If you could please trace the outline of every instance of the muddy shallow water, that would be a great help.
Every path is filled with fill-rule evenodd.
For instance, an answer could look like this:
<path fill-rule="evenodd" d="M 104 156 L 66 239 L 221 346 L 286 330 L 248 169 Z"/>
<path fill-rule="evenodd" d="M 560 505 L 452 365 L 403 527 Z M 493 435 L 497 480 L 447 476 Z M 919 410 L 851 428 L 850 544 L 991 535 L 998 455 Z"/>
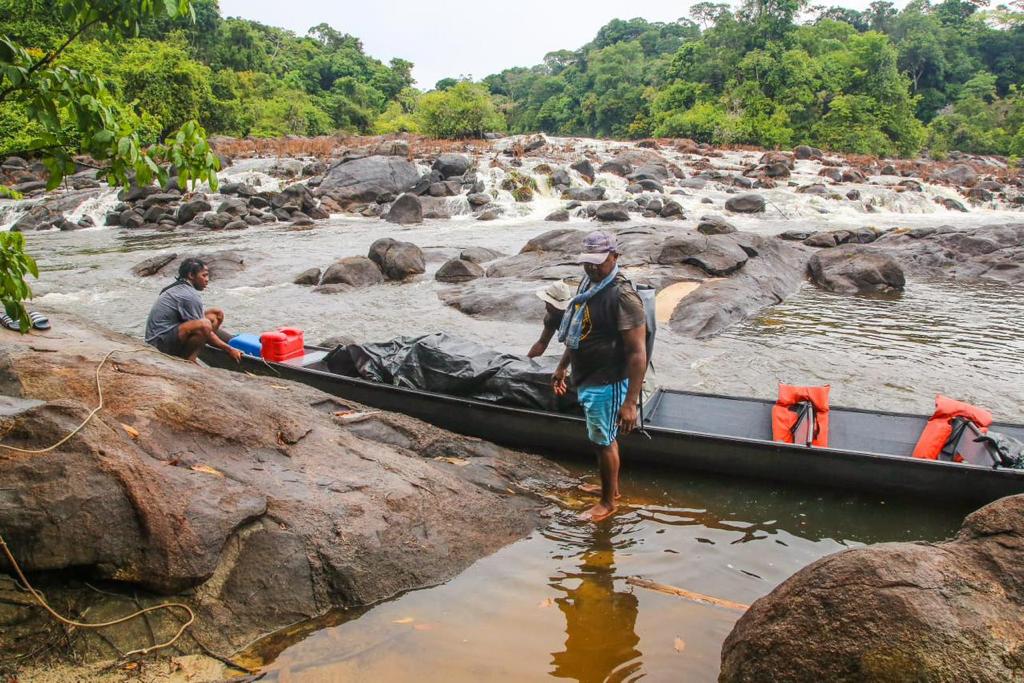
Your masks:
<path fill-rule="evenodd" d="M 629 585 L 625 580 L 633 575 L 740 603 L 751 603 L 809 562 L 847 547 L 883 541 L 945 538 L 956 529 L 966 509 L 930 507 L 917 503 L 633 468 L 624 453 L 624 510 L 607 525 L 578 525 L 572 513 L 583 501 L 552 503 L 550 523 L 543 529 L 481 561 L 445 585 L 407 594 L 371 609 L 338 614 L 265 640 L 246 654 L 246 661 L 269 666 L 268 680 L 537 680 L 548 676 L 573 680 L 715 680 L 720 646 L 739 614 Z M 475 320 L 439 303 L 433 271 L 460 248 L 480 245 L 513 254 L 530 238 L 553 227 L 534 216 L 481 223 L 461 218 L 404 229 L 375 220 L 336 219 L 303 233 L 272 226 L 236 233 L 152 234 L 103 229 L 26 236 L 44 271 L 35 288 L 39 304 L 71 312 L 140 337 L 148 308 L 167 279 L 134 277 L 130 267 L 155 253 L 236 249 L 247 254 L 246 271 L 212 283 L 203 298 L 226 310 L 231 330 L 256 332 L 285 324 L 303 328 L 309 342 L 340 333 L 364 342 L 438 331 L 458 334 L 505 351 L 524 353 L 540 331 L 536 322 Z M 1024 421 L 1024 289 L 911 279 L 904 295 L 890 299 L 825 294 L 809 286 L 785 302 L 709 341 L 693 341 L 661 328 L 655 357 L 656 379 L 662 385 L 712 392 L 771 397 L 778 381 L 832 384 L 834 404 L 928 413 L 938 391 L 989 407 L 1001 421 Z M 365 254 L 371 242 L 384 235 L 415 242 L 431 256 L 427 274 L 407 284 L 388 284 L 339 295 L 321 295 L 289 282 L 306 267 L 325 267 L 339 257 Z M 782 221 L 745 219 L 739 227 L 769 234 L 795 225 Z M 927 224 L 927 217 L 913 216 L 901 224 Z M 566 227 L 593 228 L 592 222 L 572 221 Z"/>
<path fill-rule="evenodd" d="M 339 614 L 257 643 L 242 659 L 249 665 L 267 665 L 269 681 L 395 680 L 400 681 L 539 680 L 549 676 L 587 682 L 649 680 L 716 681 L 721 644 L 741 613 L 684 599 L 628 584 L 628 577 L 639 577 L 748 605 L 805 565 L 825 555 L 862 544 L 887 541 L 946 538 L 957 528 L 964 509 L 928 509 L 894 500 L 812 491 L 653 470 L 630 470 L 627 462 L 623 482 L 625 508 L 610 524 L 577 524 L 570 509 L 557 511 L 547 527 L 481 561 L 444 586 L 409 593 L 366 611 Z"/>

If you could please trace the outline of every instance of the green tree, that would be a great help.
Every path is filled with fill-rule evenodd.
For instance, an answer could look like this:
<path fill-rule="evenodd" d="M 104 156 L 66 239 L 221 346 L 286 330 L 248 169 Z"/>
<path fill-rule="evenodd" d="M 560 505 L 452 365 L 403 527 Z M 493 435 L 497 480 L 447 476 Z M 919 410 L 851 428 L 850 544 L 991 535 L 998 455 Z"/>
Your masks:
<path fill-rule="evenodd" d="M 433 137 L 450 138 L 480 137 L 486 132 L 505 130 L 505 123 L 500 114 L 496 111 L 494 103 L 486 87 L 480 84 L 463 81 L 446 91 L 435 91 L 425 94 L 419 99 L 416 114 L 422 132 Z"/>
<path fill-rule="evenodd" d="M 103 171 L 110 184 L 126 184 L 131 173 L 140 184 L 148 184 L 156 177 L 165 186 L 169 180 L 167 165 L 177 166 L 180 183 L 201 179 L 216 185 L 217 160 L 208 146 L 203 129 L 194 121 L 187 122 L 172 136 L 160 144 L 144 147 L 137 130 L 109 104 L 109 95 L 102 80 L 95 76 L 60 64 L 60 58 L 71 44 L 88 31 L 103 28 L 129 35 L 136 33 L 142 21 L 155 13 L 152 4 L 127 0 L 64 0 L 59 7 L 65 24 L 75 27 L 64 40 L 48 51 L 33 53 L 6 35 L 0 37 L 0 109 L 11 105 L 22 108 L 42 127 L 28 150 L 41 156 L 50 173 L 48 185 L 55 188 L 65 173 L 75 170 L 72 156 L 80 151 L 105 164 Z M 8 237 L 4 246 L 12 252 L 0 266 L 1 297 L 6 311 L 18 318 L 26 330 L 27 314 L 21 302 L 31 293 L 24 279 L 26 273 L 36 274 L 28 259 L 17 259 L 24 246 Z M 161 5 L 169 14 L 192 15 L 190 0 L 179 0 Z"/>

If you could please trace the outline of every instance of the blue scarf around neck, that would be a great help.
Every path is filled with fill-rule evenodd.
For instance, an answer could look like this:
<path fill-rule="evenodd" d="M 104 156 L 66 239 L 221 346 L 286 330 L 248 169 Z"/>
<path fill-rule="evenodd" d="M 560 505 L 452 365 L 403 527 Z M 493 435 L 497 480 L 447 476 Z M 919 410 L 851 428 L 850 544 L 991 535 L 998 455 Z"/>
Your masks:
<path fill-rule="evenodd" d="M 589 278 L 585 276 L 581 286 L 580 292 L 570 302 L 565 315 L 559 328 L 558 339 L 571 349 L 578 349 L 581 339 L 584 315 L 587 302 L 610 285 L 619 273 L 617 264 L 606 278 L 592 286 Z"/>

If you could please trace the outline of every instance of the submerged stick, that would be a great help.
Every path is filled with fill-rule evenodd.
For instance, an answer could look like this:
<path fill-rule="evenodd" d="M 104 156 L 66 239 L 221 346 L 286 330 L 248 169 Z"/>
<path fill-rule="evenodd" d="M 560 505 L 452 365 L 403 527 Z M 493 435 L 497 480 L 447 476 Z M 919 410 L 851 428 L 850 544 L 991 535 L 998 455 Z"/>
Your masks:
<path fill-rule="evenodd" d="M 749 605 L 738 603 L 693 592 L 673 586 L 638 577 L 629 577 L 625 580 L 627 584 L 679 597 L 693 601 L 743 612 L 749 609 Z"/>

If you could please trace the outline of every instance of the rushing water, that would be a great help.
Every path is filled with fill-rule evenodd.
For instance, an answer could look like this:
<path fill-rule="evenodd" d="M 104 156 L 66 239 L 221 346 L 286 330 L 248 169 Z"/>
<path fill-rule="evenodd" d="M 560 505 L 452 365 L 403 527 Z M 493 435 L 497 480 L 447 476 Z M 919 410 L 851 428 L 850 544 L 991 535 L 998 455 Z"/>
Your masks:
<path fill-rule="evenodd" d="M 721 644 L 739 613 L 688 601 L 626 583 L 635 576 L 742 603 L 751 603 L 810 561 L 845 548 L 879 541 L 944 538 L 953 532 L 966 510 L 929 507 L 893 500 L 633 468 L 624 453 L 624 509 L 609 524 L 577 524 L 572 513 L 586 502 L 562 500 L 543 529 L 481 561 L 445 585 L 407 594 L 368 610 L 338 613 L 266 639 L 246 654 L 250 662 L 269 666 L 268 680 L 538 680 L 549 676 L 574 680 L 715 680 Z M 464 247 L 483 246 L 514 254 L 529 239 L 553 227 L 541 218 L 560 202 L 542 194 L 531 208 L 515 207 L 502 219 L 482 224 L 467 216 L 405 228 L 369 219 L 337 218 L 304 232 L 271 225 L 236 233 L 144 233 L 98 228 L 72 233 L 34 233 L 26 237 L 44 272 L 34 287 L 40 305 L 84 316 L 119 331 L 140 337 L 149 307 L 164 280 L 133 276 L 130 267 L 153 254 L 237 249 L 247 255 L 245 271 L 210 283 L 204 300 L 226 310 L 230 329 L 256 332 L 285 324 L 303 328 L 309 341 L 340 334 L 362 341 L 380 341 L 396 336 L 446 331 L 510 352 L 524 353 L 540 331 L 536 322 L 475 320 L 439 303 L 433 270 Z M 830 383 L 835 404 L 928 413 L 937 391 L 986 406 L 1001 420 L 1024 422 L 1024 287 L 911 280 L 901 297 L 835 296 L 808 286 L 792 298 L 711 340 L 693 341 L 662 327 L 654 360 L 661 385 L 738 395 L 773 396 L 777 382 Z M 930 225 L 952 222 L 950 214 L 919 193 L 896 194 L 883 187 L 859 186 L 883 211 L 867 215 L 857 204 L 779 192 L 767 193 L 774 209 L 764 216 L 735 218 L 739 228 L 768 235 L 795 227 Z M 289 283 L 303 269 L 326 266 L 340 257 L 363 254 L 382 235 L 412 241 L 427 251 L 429 272 L 411 283 L 390 284 L 325 296 Z M 700 201 L 708 197 L 719 206 L 725 194 L 712 188 L 680 198 L 690 217 L 712 210 Z M 1020 213 L 980 211 L 955 216 L 957 225 L 1008 222 Z M 270 186 L 275 182 L 253 164 L 236 167 L 236 177 Z M 0 222 L 10 223 L 26 204 L 0 202 Z M 112 202 L 106 194 L 81 210 L 100 214 Z M 556 227 L 592 228 L 592 223 L 576 219 Z M 617 178 L 602 177 L 612 193 L 623 191 Z M 487 184 L 500 184 L 501 170 L 489 170 Z M 800 161 L 797 171 L 812 179 L 815 169 Z"/>

